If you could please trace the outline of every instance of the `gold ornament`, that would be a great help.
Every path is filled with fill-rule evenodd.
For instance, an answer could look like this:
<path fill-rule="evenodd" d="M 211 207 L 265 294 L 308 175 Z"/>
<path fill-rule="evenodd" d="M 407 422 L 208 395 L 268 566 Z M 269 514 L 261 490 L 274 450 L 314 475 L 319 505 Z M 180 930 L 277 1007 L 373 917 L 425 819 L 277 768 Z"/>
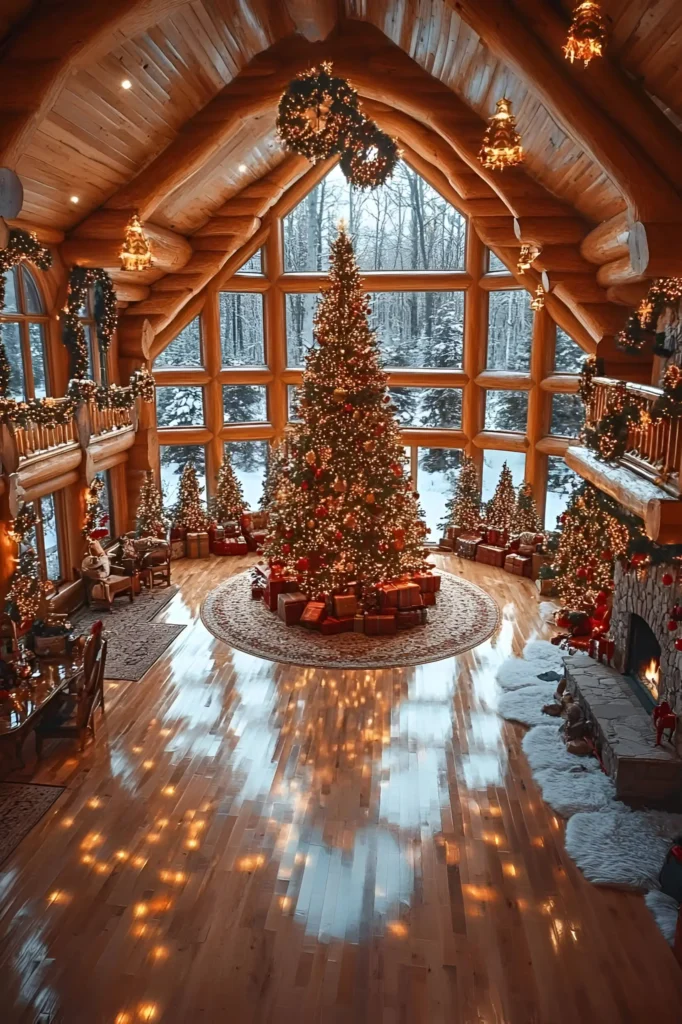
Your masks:
<path fill-rule="evenodd" d="M 307 522 L 307 526 L 312 530 L 315 526 L 315 520 L 310 518 Z"/>
<path fill-rule="evenodd" d="M 137 213 L 134 213 L 126 228 L 125 239 L 119 254 L 122 270 L 127 271 L 139 272 L 150 268 L 153 263 L 152 255 L 150 246 Z"/>
<path fill-rule="evenodd" d="M 371 439 L 363 442 L 363 447 L 364 451 L 369 453 L 373 451 L 375 447 L 375 441 Z"/>
<path fill-rule="evenodd" d="M 344 480 L 337 476 L 334 481 L 333 486 L 334 491 L 340 494 L 344 493 L 347 489 L 347 482 Z"/>
<path fill-rule="evenodd" d="M 338 387 L 340 388 L 335 388 L 332 394 L 332 397 L 335 402 L 340 403 L 344 402 L 346 398 L 348 393 L 346 389 Z"/>
<path fill-rule="evenodd" d="M 305 458 L 306 462 L 310 465 L 314 465 L 317 458 L 316 454 L 312 449 L 306 453 Z"/>
<path fill-rule="evenodd" d="M 373 504 L 375 501 L 375 497 L 374 493 L 370 491 L 365 496 L 365 502 L 369 504 Z"/>
<path fill-rule="evenodd" d="M 352 513 L 348 513 L 344 518 L 343 523 L 348 529 L 354 529 L 357 524 L 356 517 Z"/>
<path fill-rule="evenodd" d="M 362 415 L 361 411 L 357 409 L 353 412 L 352 417 L 353 421 L 359 421 Z"/>
<path fill-rule="evenodd" d="M 602 56 L 606 40 L 606 29 L 603 16 L 599 4 L 593 0 L 583 0 L 575 7 L 566 43 L 563 47 L 564 56 L 572 63 L 576 60 L 582 60 L 587 68 L 591 59 Z"/>
<path fill-rule="evenodd" d="M 516 122 L 512 114 L 511 101 L 505 97 L 497 101 L 495 114 L 491 117 L 484 136 L 479 156 L 479 160 L 485 169 L 498 170 L 517 165 L 523 161 L 524 156 L 521 138 L 516 129 Z"/>

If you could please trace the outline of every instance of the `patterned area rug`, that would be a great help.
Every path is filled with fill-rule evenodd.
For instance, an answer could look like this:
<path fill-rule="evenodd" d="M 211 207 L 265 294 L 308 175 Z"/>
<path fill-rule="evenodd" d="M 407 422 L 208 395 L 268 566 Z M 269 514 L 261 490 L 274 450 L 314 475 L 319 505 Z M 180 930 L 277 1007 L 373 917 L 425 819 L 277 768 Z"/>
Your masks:
<path fill-rule="evenodd" d="M 132 604 L 128 600 L 118 599 L 111 614 L 103 608 L 83 608 L 74 615 L 72 621 L 79 632 L 84 632 L 98 619 L 103 619 L 105 636 L 109 639 L 106 669 L 106 678 L 111 680 L 130 681 L 139 681 L 184 629 L 185 625 L 161 623 L 154 620 L 178 592 L 178 587 L 173 585 L 167 588 L 140 593 Z"/>
<path fill-rule="evenodd" d="M 261 602 L 251 598 L 250 571 L 227 580 L 208 595 L 202 607 L 202 619 L 210 632 L 233 647 L 259 657 L 286 664 L 346 669 L 383 668 L 418 665 L 454 656 L 475 647 L 490 637 L 498 625 L 499 611 L 494 601 L 479 586 L 442 571 L 442 587 L 435 606 L 428 609 L 427 625 L 399 632 L 393 636 L 369 636 L 351 633 L 327 636 L 301 626 L 286 626 Z"/>
<path fill-rule="evenodd" d="M 10 782 L 0 782 L 0 866 L 4 862 L 47 812 L 64 791 L 64 787 Z"/>

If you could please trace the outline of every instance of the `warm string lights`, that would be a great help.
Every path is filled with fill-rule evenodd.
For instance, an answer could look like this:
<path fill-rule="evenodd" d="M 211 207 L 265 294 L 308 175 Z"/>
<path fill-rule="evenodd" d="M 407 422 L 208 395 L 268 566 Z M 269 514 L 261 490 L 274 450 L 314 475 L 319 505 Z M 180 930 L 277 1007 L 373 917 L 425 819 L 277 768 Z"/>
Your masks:
<path fill-rule="evenodd" d="M 532 483 L 524 482 L 518 487 L 515 510 L 512 526 L 512 532 L 517 535 L 528 531 L 537 534 L 543 533 L 543 524 L 537 509 Z"/>
<path fill-rule="evenodd" d="M 162 496 L 156 484 L 152 470 L 147 470 L 145 480 L 140 491 L 136 515 L 136 533 L 138 537 L 165 536 L 168 523 L 164 513 Z"/>
<path fill-rule="evenodd" d="M 230 521 L 238 521 L 247 509 L 241 485 L 234 472 L 228 450 L 224 449 L 223 462 L 217 475 L 216 491 L 211 503 L 210 509 L 212 518 L 216 523 L 221 524 Z"/>
<path fill-rule="evenodd" d="M 265 553 L 271 564 L 297 577 L 302 592 L 313 597 L 345 590 L 355 581 L 364 596 L 380 583 L 421 569 L 426 530 L 406 470 L 402 441 L 386 386 L 387 376 L 379 367 L 376 337 L 368 325 L 369 299 L 363 292 L 351 242 L 342 224 L 330 252 L 330 283 L 317 310 L 314 323 L 315 346 L 308 351 L 298 405 L 302 421 L 292 431 L 288 439 L 289 458 L 287 470 L 269 508 L 269 530 Z"/>
<path fill-rule="evenodd" d="M 340 161 L 341 168 L 347 179 L 358 190 L 374 189 L 382 185 L 390 178 L 401 155 L 396 140 L 379 129 L 375 123 L 365 119 L 361 124 L 354 127 L 348 139 Z"/>
<path fill-rule="evenodd" d="M 649 341 L 654 341 L 654 353 L 658 355 L 671 355 L 666 346 L 665 332 L 658 332 L 658 320 L 668 310 L 678 310 L 682 297 L 682 277 L 655 279 L 634 313 L 630 316 L 624 329 L 616 336 L 616 344 L 622 350 L 632 354 L 641 352 Z"/>
<path fill-rule="evenodd" d="M 479 474 L 474 460 L 471 456 L 463 454 L 454 493 L 446 502 L 444 519 L 439 525 L 444 534 L 451 527 L 465 533 L 475 531 L 479 528 L 481 521 L 481 503 Z"/>
<path fill-rule="evenodd" d="M 530 302 L 530 306 L 533 311 L 537 312 L 543 309 L 545 305 L 546 292 L 542 284 L 538 284 L 536 288 L 534 296 Z"/>
<path fill-rule="evenodd" d="M 84 498 L 85 504 L 84 522 L 81 531 L 83 537 L 90 540 L 101 540 L 109 534 L 107 526 L 109 519 L 108 515 L 102 507 L 101 498 L 104 487 L 104 481 L 97 476 L 86 490 Z"/>
<path fill-rule="evenodd" d="M 504 97 L 497 101 L 495 114 L 491 117 L 485 133 L 479 155 L 479 160 L 484 168 L 491 170 L 500 170 L 520 164 L 524 158 L 523 148 L 521 142 L 521 138 L 516 128 L 516 122 L 512 112 L 511 100 Z"/>
<path fill-rule="evenodd" d="M 17 515 L 8 525 L 8 539 L 18 547 L 18 553 L 14 560 L 14 569 L 10 579 L 5 608 L 12 620 L 18 623 L 30 623 L 38 615 L 44 594 L 51 589 L 51 585 L 41 579 L 39 562 L 36 550 L 31 543 L 27 543 L 27 537 L 34 533 L 38 522 L 35 506 L 30 503 L 25 503 L 21 507 Z"/>
<path fill-rule="evenodd" d="M 10 229 L 7 246 L 0 251 L 0 313 L 5 307 L 6 273 L 21 262 L 28 260 L 41 270 L 48 270 L 52 265 L 52 256 L 49 250 L 40 244 L 35 235 L 18 229 Z M 11 375 L 11 368 L 2 339 L 2 326 L 0 322 L 0 400 L 5 397 L 8 389 Z"/>
<path fill-rule="evenodd" d="M 139 272 L 151 268 L 153 264 L 153 259 L 150 245 L 144 231 L 138 215 L 134 212 L 127 226 L 124 242 L 119 254 L 122 270 L 126 271 Z"/>
<path fill-rule="evenodd" d="M 179 486 L 178 500 L 173 512 L 173 526 L 177 529 L 184 529 L 189 532 L 199 532 L 207 530 L 210 523 L 210 519 L 205 509 L 201 496 L 195 467 L 192 462 L 188 462 L 184 469 Z"/>
<path fill-rule="evenodd" d="M 510 534 L 513 528 L 516 512 L 516 497 L 511 472 L 505 460 L 502 467 L 500 477 L 493 496 L 487 504 L 485 517 L 488 527 Z"/>
<path fill-rule="evenodd" d="M 530 244 L 524 244 L 521 247 L 517 263 L 517 269 L 520 274 L 524 274 L 532 265 L 535 260 L 540 256 L 541 252 L 540 247 Z"/>
<path fill-rule="evenodd" d="M 582 61 L 586 68 L 593 58 L 602 56 L 606 41 L 606 27 L 599 3 L 589 0 L 581 0 L 574 9 L 566 43 L 563 47 L 564 56 L 571 62 Z"/>
<path fill-rule="evenodd" d="M 100 268 L 73 267 L 70 273 L 66 304 L 60 316 L 62 323 L 62 339 L 71 356 L 71 377 L 76 378 L 86 378 L 88 374 L 88 348 L 85 330 L 80 313 L 86 302 L 88 290 L 94 287 L 94 315 L 97 338 L 100 350 L 105 357 L 117 326 L 118 318 L 114 286 L 107 272 Z"/>

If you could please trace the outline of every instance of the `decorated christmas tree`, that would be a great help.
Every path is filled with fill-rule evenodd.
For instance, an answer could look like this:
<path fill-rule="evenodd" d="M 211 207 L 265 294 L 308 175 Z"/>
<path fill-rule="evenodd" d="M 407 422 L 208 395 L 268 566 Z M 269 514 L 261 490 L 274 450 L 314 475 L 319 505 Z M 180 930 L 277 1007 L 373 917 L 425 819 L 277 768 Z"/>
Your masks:
<path fill-rule="evenodd" d="M 465 532 L 473 532 L 480 526 L 481 514 L 480 485 L 478 472 L 473 457 L 463 454 L 460 468 L 453 494 L 447 501 L 444 518 L 439 525 L 444 533 L 450 526 Z"/>
<path fill-rule="evenodd" d="M 108 536 L 108 526 L 109 516 L 102 506 L 101 497 L 105 485 L 103 480 L 99 477 L 95 477 L 85 493 L 85 516 L 83 525 L 81 530 L 82 536 L 90 540 L 100 540 Z"/>
<path fill-rule="evenodd" d="M 266 475 L 259 504 L 261 510 L 268 511 L 273 500 L 283 483 L 283 479 L 287 472 L 288 453 L 287 438 L 279 442 L 273 441 L 269 448 Z"/>
<path fill-rule="evenodd" d="M 564 608 L 568 611 L 586 611 L 594 605 L 597 592 L 611 590 L 614 573 L 615 559 L 626 552 L 630 536 L 627 526 L 605 510 L 604 505 L 594 487 L 585 482 L 574 494 L 565 512 L 560 516 L 561 532 L 552 567 L 555 574 L 557 592 Z"/>
<path fill-rule="evenodd" d="M 518 488 L 515 514 L 512 531 L 517 534 L 525 532 L 542 533 L 543 525 L 539 515 L 535 501 L 532 485 L 525 481 Z"/>
<path fill-rule="evenodd" d="M 511 471 L 505 461 L 502 467 L 499 480 L 492 499 L 486 504 L 486 520 L 489 528 L 511 532 L 514 523 L 516 511 L 516 494 L 514 489 Z"/>
<path fill-rule="evenodd" d="M 241 485 L 234 473 L 227 448 L 225 448 L 222 465 L 217 476 L 216 492 L 211 504 L 211 516 L 219 525 L 229 521 L 239 520 L 246 508 Z"/>
<path fill-rule="evenodd" d="M 31 622 L 38 614 L 46 585 L 41 579 L 40 568 L 37 553 L 30 539 L 35 536 L 37 517 L 34 504 L 27 503 L 22 506 L 14 520 L 10 522 L 8 530 L 9 539 L 17 545 L 18 551 L 14 564 L 14 570 L 10 579 L 5 608 L 7 614 L 17 623 Z"/>
<path fill-rule="evenodd" d="M 423 546 L 426 529 L 406 471 L 404 451 L 386 384 L 388 378 L 379 366 L 376 337 L 368 326 L 369 300 L 362 291 L 353 247 L 342 225 L 330 251 L 330 285 L 319 304 L 314 323 L 315 346 L 308 352 L 299 403 L 302 422 L 293 429 L 289 443 L 288 483 L 272 501 L 266 554 L 271 563 L 297 575 L 304 594 L 315 597 L 357 581 L 365 595 L 379 583 L 419 569 L 423 564 Z"/>
<path fill-rule="evenodd" d="M 136 519 L 136 532 L 138 537 L 147 536 L 165 536 L 167 521 L 164 514 L 161 494 L 156 485 L 153 472 L 149 469 L 146 474 L 145 481 L 140 491 Z"/>
<path fill-rule="evenodd" d="M 204 531 L 208 528 L 209 520 L 201 496 L 194 463 L 189 462 L 184 469 L 179 488 L 178 500 L 174 510 L 173 521 L 174 527 L 192 532 Z"/>

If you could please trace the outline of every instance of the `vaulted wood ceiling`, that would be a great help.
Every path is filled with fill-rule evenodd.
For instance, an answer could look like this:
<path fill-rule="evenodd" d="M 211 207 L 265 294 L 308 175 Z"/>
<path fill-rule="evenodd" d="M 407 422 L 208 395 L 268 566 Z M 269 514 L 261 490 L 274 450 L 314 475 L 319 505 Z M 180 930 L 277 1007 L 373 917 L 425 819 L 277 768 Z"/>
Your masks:
<path fill-rule="evenodd" d="M 174 252 L 144 282 L 160 292 L 193 294 L 258 227 L 267 211 L 262 181 L 272 184 L 274 198 L 305 169 L 283 153 L 274 135 L 275 102 L 284 82 L 300 67 L 329 54 L 374 105 L 371 111 L 444 177 L 444 183 L 486 217 L 487 242 L 503 249 L 534 233 L 533 215 L 555 218 L 557 247 L 574 246 L 575 258 L 556 251 L 554 265 L 537 268 L 574 276 L 572 311 L 595 340 L 617 328 L 618 316 L 606 312 L 611 300 L 624 301 L 613 289 L 640 283 L 643 275 L 614 265 L 627 254 L 626 210 L 631 222 L 641 221 L 648 250 L 655 251 L 647 225 L 682 220 L 682 7 L 677 0 L 602 0 L 610 25 L 609 57 L 585 69 L 568 65 L 559 54 L 573 0 L 266 0 L 123 0 L 116 4 L 94 2 L 78 12 L 64 0 L 5 3 L 0 28 L 5 35 L 0 56 L 0 162 L 16 168 L 25 185 L 24 221 L 74 235 L 66 254 L 75 259 L 79 240 L 119 236 L 119 218 L 136 206 L 154 225 L 161 244 Z M 527 155 L 524 171 L 484 174 L 474 160 L 482 125 L 503 92 L 512 98 Z M 577 244 L 594 226 L 616 216 L 605 251 L 587 259 L 611 267 L 598 271 L 578 254 Z M 155 331 L 163 328 L 168 317 L 154 321 L 159 300 L 140 290 L 139 317 L 151 315 Z M 231 239 L 232 250 L 216 256 L 205 236 Z M 183 287 L 158 279 L 172 269 L 185 274 Z"/>

